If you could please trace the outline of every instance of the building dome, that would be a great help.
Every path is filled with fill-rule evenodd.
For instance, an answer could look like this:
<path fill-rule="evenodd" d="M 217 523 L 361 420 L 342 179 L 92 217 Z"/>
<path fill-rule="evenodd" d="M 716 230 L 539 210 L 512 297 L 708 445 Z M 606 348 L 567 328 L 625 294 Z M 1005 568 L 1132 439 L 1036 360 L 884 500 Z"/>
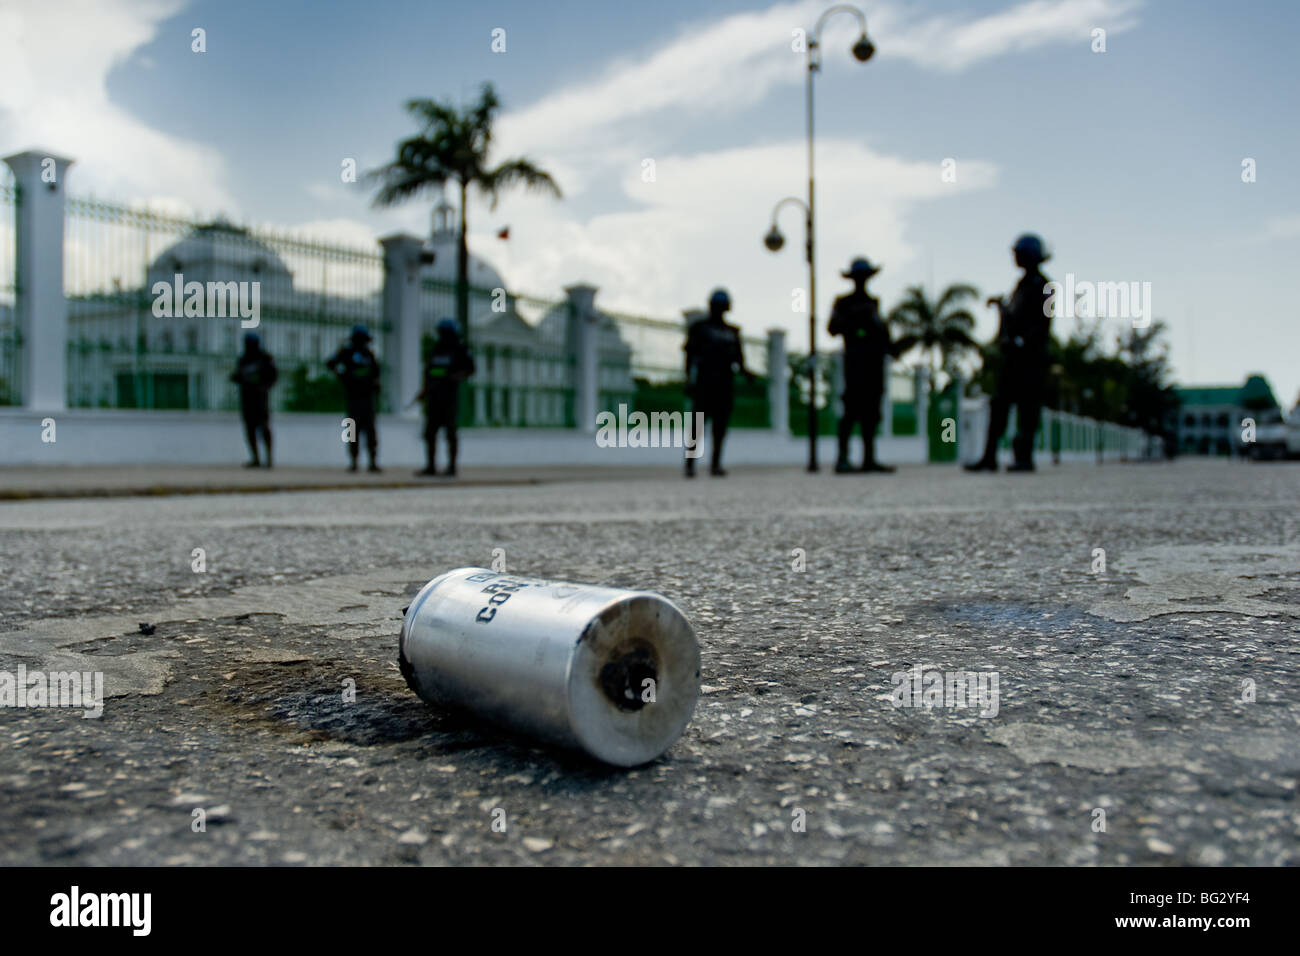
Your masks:
<path fill-rule="evenodd" d="M 435 253 L 435 262 L 422 268 L 422 278 L 445 283 L 455 283 L 457 279 L 457 258 L 458 232 L 454 224 L 453 209 L 444 199 L 434 208 L 433 230 L 427 246 Z M 471 250 L 468 257 L 468 281 L 471 289 L 490 290 L 506 287 L 505 281 L 498 271 L 483 259 L 475 255 Z"/>
<path fill-rule="evenodd" d="M 268 245 L 250 236 L 247 230 L 220 219 L 211 223 L 199 226 L 189 235 L 169 247 L 154 259 L 147 272 L 147 289 L 156 281 L 172 282 L 175 274 L 181 273 L 186 281 L 258 281 L 268 288 L 279 290 L 292 289 L 292 275 L 278 254 Z"/>
<path fill-rule="evenodd" d="M 568 353 L 577 354 L 577 334 L 568 304 L 560 304 L 553 307 L 546 312 L 538 324 L 538 330 L 546 341 L 562 342 Z M 624 340 L 616 319 L 596 309 L 595 314 L 596 321 L 597 351 L 607 361 L 630 361 L 631 348 Z"/>

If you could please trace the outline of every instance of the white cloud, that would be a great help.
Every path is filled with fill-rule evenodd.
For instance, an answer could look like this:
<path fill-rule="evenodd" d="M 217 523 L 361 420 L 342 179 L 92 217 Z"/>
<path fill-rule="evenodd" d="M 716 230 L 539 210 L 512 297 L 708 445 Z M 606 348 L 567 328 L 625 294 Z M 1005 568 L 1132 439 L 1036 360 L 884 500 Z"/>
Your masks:
<path fill-rule="evenodd" d="M 799 189 L 804 173 L 803 142 L 761 143 L 756 136 L 725 149 L 693 149 L 679 138 L 699 118 L 760 105 L 775 88 L 803 83 L 805 56 L 790 49 L 793 30 L 812 27 L 826 0 L 802 0 L 692 24 L 667 43 L 609 64 L 586 82 L 569 85 L 501 117 L 496 138 L 499 157 L 525 153 L 556 174 L 566 192 L 566 201 L 510 195 L 495 215 L 479 202 L 473 210 L 471 244 L 504 271 L 513 288 L 556 297 L 562 285 L 585 279 L 601 286 L 602 304 L 666 316 L 700 302 L 712 284 L 730 285 L 741 322 L 790 324 L 790 290 L 806 282 L 800 217 L 788 209 L 781 223 L 790 241 L 777 257 L 760 244 L 775 200 Z M 55 14 L 40 0 L 21 0 L 0 13 L 0 111 L 15 149 L 40 141 L 76 157 L 74 190 L 93 184 L 97 191 L 172 211 L 223 210 L 236 220 L 244 218 L 226 183 L 220 147 L 191 143 L 143 123 L 109 101 L 107 75 L 155 37 L 162 22 L 176 13 L 182 0 L 68 0 Z M 863 251 L 896 270 L 915 254 L 905 235 L 908 213 L 918 203 L 994 184 L 997 170 L 988 162 L 963 161 L 960 185 L 940 183 L 938 162 L 880 155 L 857 142 L 818 140 L 820 312 L 839 287 L 838 270 L 849 257 Z M 898 3 L 871 5 L 870 31 L 882 59 L 899 57 L 926 69 L 959 70 L 996 57 L 1051 44 L 1086 43 L 1093 25 L 1117 32 L 1132 26 L 1136 0 L 1032 0 L 983 17 L 924 16 Z M 427 228 L 428 206 L 413 204 L 384 216 L 385 228 L 373 229 L 359 218 L 313 219 L 294 228 L 351 245 L 370 244 L 396 222 L 423 234 Z M 860 69 L 847 53 L 857 28 L 852 16 L 833 17 L 823 36 L 827 71 Z M 621 210 L 583 197 L 594 185 L 622 196 Z M 640 182 L 640 160 L 656 158 L 656 183 Z M 302 186 L 317 203 L 336 197 L 320 182 Z M 509 247 L 492 238 L 496 226 L 508 221 L 513 229 Z"/>
<path fill-rule="evenodd" d="M 669 109 L 696 113 L 757 103 L 777 81 L 796 82 L 803 74 L 804 56 L 790 51 L 791 30 L 805 24 L 816 2 L 777 5 L 763 11 L 737 14 L 715 22 L 692 25 L 675 39 L 640 59 L 616 63 L 591 81 L 557 91 L 532 106 L 503 116 L 498 139 L 504 151 L 564 150 L 577 155 L 594 147 L 608 146 L 631 122 Z"/>
<path fill-rule="evenodd" d="M 1221 237 L 1217 242 L 1227 248 L 1256 246 L 1262 244 L 1288 241 L 1300 237 L 1300 212 L 1269 217 L 1249 231 Z"/>
<path fill-rule="evenodd" d="M 304 190 L 316 201 L 320 203 L 327 203 L 334 202 L 341 198 L 337 187 L 328 183 L 320 182 L 304 184 Z"/>
<path fill-rule="evenodd" d="M 302 222 L 285 227 L 271 227 L 279 231 L 284 231 L 291 235 L 344 246 L 364 251 L 378 251 L 378 237 L 374 228 L 371 224 L 353 219 L 342 217 L 328 219 L 319 219 Z"/>
<path fill-rule="evenodd" d="M 572 85 L 501 117 L 496 141 L 500 156 L 527 153 L 556 174 L 567 192 L 565 202 L 507 199 L 515 240 L 508 265 L 491 242 L 470 236 L 518 288 L 547 293 L 579 278 L 600 286 L 604 305 L 671 317 L 701 301 L 711 285 L 730 284 L 738 320 L 755 332 L 775 321 L 789 325 L 791 289 L 806 284 L 800 216 L 788 209 L 782 223 L 789 244 L 779 257 L 761 247 L 771 208 L 780 197 L 799 191 L 805 171 L 803 142 L 662 155 L 664 146 L 703 113 L 734 111 L 760 102 L 777 86 L 803 83 L 806 57 L 790 49 L 793 29 L 813 27 L 825 0 L 808 0 L 698 23 L 641 57 L 616 62 L 589 81 Z M 989 162 L 963 161 L 960 185 L 941 183 L 937 163 L 879 155 L 856 142 L 818 141 L 819 312 L 840 288 L 838 271 L 850 256 L 863 251 L 897 269 L 916 254 L 905 238 L 908 211 L 915 203 L 993 185 L 997 170 Z M 1033 0 L 984 17 L 914 16 L 896 4 L 872 7 L 868 29 L 882 56 L 903 58 L 925 69 L 956 71 L 999 56 L 1052 44 L 1088 44 L 1094 25 L 1115 33 L 1131 28 L 1139 0 Z M 831 18 L 823 34 L 824 70 L 857 69 L 847 51 L 859 29 L 852 16 Z M 583 197 L 590 187 L 618 182 L 628 207 L 617 212 L 589 206 Z M 641 183 L 641 160 L 648 155 L 656 160 L 656 183 Z M 486 211 L 479 207 L 470 222 L 482 222 Z"/>
<path fill-rule="evenodd" d="M 1108 38 L 1134 28 L 1137 22 L 1136 12 L 1142 5 L 1142 0 L 1031 0 L 995 14 L 963 21 L 953 17 L 937 17 L 900 29 L 897 34 L 888 36 L 884 55 L 902 57 L 928 68 L 949 71 L 958 71 L 994 57 L 1055 44 L 1074 43 L 1081 50 L 1091 49 L 1091 31 L 1096 28 L 1106 29 Z"/>
<path fill-rule="evenodd" d="M 760 102 L 775 85 L 802 83 L 806 74 L 806 56 L 791 49 L 794 29 L 810 30 L 826 6 L 824 0 L 807 0 L 690 25 L 678 37 L 638 59 L 616 62 L 594 79 L 553 92 L 531 106 L 504 115 L 497 138 L 502 150 L 544 153 L 577 163 L 594 148 L 619 148 L 628 156 L 629 137 L 635 142 L 638 122 L 673 110 L 678 116 L 739 109 Z M 1112 35 L 1134 27 L 1141 0 L 1033 0 L 981 18 L 932 17 L 910 22 L 897 5 L 881 5 L 870 13 L 869 30 L 882 57 L 899 57 L 929 69 L 958 70 L 1007 53 L 1067 42 L 1090 43 L 1090 29 L 1101 25 Z M 852 62 L 847 51 L 859 28 L 853 16 L 842 14 L 827 21 L 822 37 L 824 69 L 846 67 Z"/>
<path fill-rule="evenodd" d="M 507 267 L 485 237 L 474 247 L 486 250 L 519 290 L 550 294 L 563 285 L 584 280 L 600 287 L 599 302 L 607 308 L 676 317 L 684 307 L 700 306 L 710 287 L 721 284 L 732 290 L 737 320 L 756 334 L 771 325 L 807 320 L 791 312 L 791 290 L 807 286 L 801 211 L 784 209 L 780 224 L 788 239 L 784 251 L 775 256 L 762 246 L 773 206 L 799 178 L 805 156 L 803 143 L 797 141 L 693 155 L 666 156 L 658 160 L 655 183 L 645 183 L 633 172 L 622 179 L 623 191 L 639 208 L 599 214 L 579 225 L 561 205 L 530 201 L 512 225 L 513 267 Z M 993 185 L 997 172 L 990 163 L 964 162 L 959 184 L 941 182 L 939 164 L 927 161 L 911 162 L 880 155 L 853 141 L 828 139 L 820 143 L 818 253 L 819 312 L 840 290 L 839 272 L 854 255 L 865 252 L 888 265 L 899 265 L 914 254 L 905 236 L 906 212 L 914 203 Z"/>
<path fill-rule="evenodd" d="M 177 13 L 183 0 L 65 0 L 56 4 L 41 0 L 11 0 L 0 13 L 0 127 L 6 131 L 0 147 L 5 154 L 39 145 L 75 158 L 69 178 L 77 192 L 94 191 L 135 199 L 152 199 L 236 213 L 239 205 L 225 183 L 225 166 L 218 148 L 188 142 L 131 116 L 108 98 L 107 79 L 110 72 L 156 36 L 160 23 Z"/>
<path fill-rule="evenodd" d="M 1291 215 L 1272 218 L 1266 223 L 1261 241 L 1283 240 L 1300 237 L 1300 213 Z"/>

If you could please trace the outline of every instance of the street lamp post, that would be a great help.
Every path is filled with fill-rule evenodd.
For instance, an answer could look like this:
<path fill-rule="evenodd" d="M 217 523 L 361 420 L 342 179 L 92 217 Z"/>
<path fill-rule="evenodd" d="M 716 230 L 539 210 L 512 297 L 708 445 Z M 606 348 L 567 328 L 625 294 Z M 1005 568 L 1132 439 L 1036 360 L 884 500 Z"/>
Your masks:
<path fill-rule="evenodd" d="M 807 104 L 808 201 L 804 206 L 806 214 L 806 257 L 809 269 L 809 346 L 808 369 L 809 395 L 809 447 L 808 472 L 818 472 L 817 439 L 818 426 L 816 402 L 817 387 L 815 241 L 814 112 L 814 75 L 820 68 L 820 33 L 828 18 L 839 12 L 852 13 L 859 21 L 861 33 L 850 50 L 859 62 L 866 62 L 876 51 L 867 36 L 867 24 L 865 14 L 856 7 L 849 5 L 836 5 L 825 11 L 818 20 L 807 44 L 808 67 L 806 88 Z M 770 250 L 778 251 L 785 241 L 776 224 L 776 210 L 774 210 L 772 227 L 764 241 Z M 785 203 L 793 200 L 787 199 L 777 204 L 777 210 Z"/>
<path fill-rule="evenodd" d="M 811 272 L 813 259 L 812 230 L 813 226 L 810 205 L 798 197 L 786 197 L 778 202 L 773 210 L 771 227 L 764 239 L 765 246 L 772 252 L 778 252 L 784 245 L 785 239 L 778 226 L 778 216 L 783 206 L 792 203 L 802 208 L 805 215 L 805 243 L 806 257 Z M 816 315 L 815 307 L 810 306 L 810 333 L 812 345 L 808 359 L 809 411 L 810 444 L 808 471 L 817 471 L 816 439 L 817 435 L 815 328 Z M 769 368 L 769 376 L 775 373 Z"/>

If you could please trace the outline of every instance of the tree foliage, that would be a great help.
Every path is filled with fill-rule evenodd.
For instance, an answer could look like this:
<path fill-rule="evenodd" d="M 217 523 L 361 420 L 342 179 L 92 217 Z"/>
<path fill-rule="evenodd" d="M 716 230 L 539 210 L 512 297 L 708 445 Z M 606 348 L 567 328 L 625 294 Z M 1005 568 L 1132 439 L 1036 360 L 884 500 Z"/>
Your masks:
<path fill-rule="evenodd" d="M 931 369 L 931 382 L 936 383 L 937 372 L 941 370 L 949 374 L 955 371 L 959 360 L 966 354 L 978 353 L 979 347 L 973 336 L 975 317 L 963 303 L 978 299 L 978 289 L 968 284 L 949 285 L 934 301 L 928 298 L 922 285 L 908 286 L 903 298 L 889 313 L 887 321 L 901 341 L 903 354 L 918 346 Z"/>
<path fill-rule="evenodd" d="M 526 158 L 512 158 L 491 166 L 489 159 L 495 114 L 500 104 L 492 84 L 483 84 L 478 101 L 462 109 L 453 104 L 425 98 L 408 100 L 405 110 L 420 124 L 420 132 L 397 143 L 395 160 L 367 174 L 371 181 L 380 184 L 373 204 L 385 208 L 431 192 L 441 195 L 448 182 L 458 189 L 460 201 L 460 223 L 457 254 L 457 316 L 463 336 L 469 335 L 469 295 L 466 203 L 471 186 L 487 199 L 494 210 L 503 190 L 519 186 L 561 197 L 561 191 L 551 175 Z"/>
<path fill-rule="evenodd" d="M 1170 381 L 1168 325 L 1158 319 L 1145 328 L 1127 328 L 1108 344 L 1100 322 L 1080 319 L 1067 338 L 1050 337 L 1050 368 L 1044 401 L 1047 406 L 1100 420 L 1140 428 L 1155 435 L 1165 433 L 1167 414 L 1178 407 L 1178 396 Z M 1001 358 L 995 342 L 980 349 L 984 364 L 973 380 L 986 394 L 995 391 Z"/>

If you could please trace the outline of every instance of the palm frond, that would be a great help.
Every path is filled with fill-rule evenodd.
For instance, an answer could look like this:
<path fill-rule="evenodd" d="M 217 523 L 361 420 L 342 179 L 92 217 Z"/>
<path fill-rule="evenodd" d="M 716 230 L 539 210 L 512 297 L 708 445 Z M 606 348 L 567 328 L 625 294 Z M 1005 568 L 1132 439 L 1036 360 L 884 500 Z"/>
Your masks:
<path fill-rule="evenodd" d="M 976 343 L 972 336 L 965 330 L 954 326 L 948 326 L 941 332 L 940 340 L 943 345 L 952 348 L 963 349 L 976 347 Z"/>
<path fill-rule="evenodd" d="M 977 320 L 966 308 L 942 314 L 942 323 L 945 328 L 953 327 L 965 330 L 973 329 Z"/>
<path fill-rule="evenodd" d="M 405 104 L 406 111 L 421 125 L 421 132 L 397 143 L 394 161 L 366 173 L 367 178 L 379 186 L 373 201 L 374 206 L 391 206 L 426 192 L 441 191 L 449 181 L 462 186 L 474 185 L 489 198 L 494 209 L 501 189 L 516 185 L 547 192 L 559 199 L 561 192 L 551 176 L 526 158 L 516 158 L 489 169 L 488 162 L 494 116 L 501 103 L 492 85 L 486 82 L 481 88 L 478 100 L 462 110 L 452 103 L 426 98 L 410 99 Z"/>
<path fill-rule="evenodd" d="M 505 161 L 480 175 L 477 181 L 480 190 L 490 199 L 491 207 L 495 210 L 500 190 L 521 184 L 526 190 L 550 193 L 555 198 L 562 198 L 562 192 L 552 176 L 524 157 Z"/>
<path fill-rule="evenodd" d="M 948 286 L 941 294 L 932 309 L 937 315 L 942 315 L 948 306 L 956 304 L 966 299 L 977 299 L 979 295 L 978 289 L 970 284 L 959 283 Z"/>
<path fill-rule="evenodd" d="M 458 122 L 460 117 L 454 106 L 433 99 L 410 99 L 405 105 L 406 110 L 415 118 L 421 121 L 426 131 L 431 131 L 453 128 Z"/>
<path fill-rule="evenodd" d="M 500 104 L 499 99 L 491 83 L 484 83 L 481 88 L 479 101 L 465 114 L 465 118 L 470 128 L 482 137 L 481 146 L 485 154 L 491 138 L 494 115 Z"/>

